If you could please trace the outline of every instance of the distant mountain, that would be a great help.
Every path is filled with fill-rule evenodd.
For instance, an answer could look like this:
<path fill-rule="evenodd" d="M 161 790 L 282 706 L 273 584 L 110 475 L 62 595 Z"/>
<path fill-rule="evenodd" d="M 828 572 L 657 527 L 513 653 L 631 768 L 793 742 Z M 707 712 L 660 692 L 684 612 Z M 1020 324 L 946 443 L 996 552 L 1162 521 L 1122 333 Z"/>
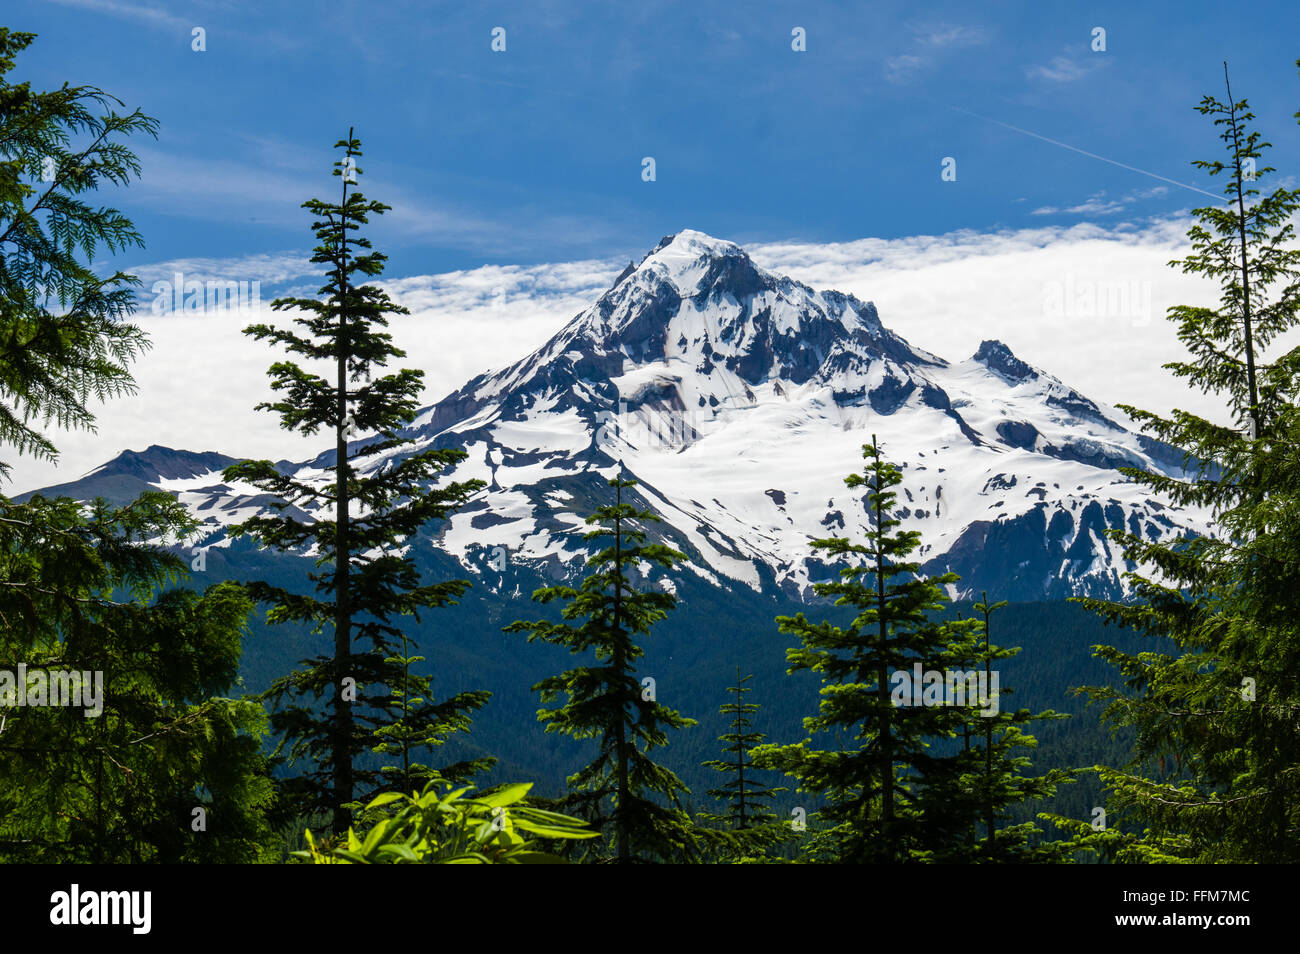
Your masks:
<path fill-rule="evenodd" d="M 23 502 L 38 493 L 47 497 L 66 496 L 81 499 L 104 498 L 116 504 L 125 504 L 137 498 L 142 491 L 159 489 L 166 483 L 213 473 L 240 460 L 215 452 L 198 453 L 152 445 L 142 452 L 125 451 L 112 460 L 76 480 L 19 495 L 16 499 Z"/>
<path fill-rule="evenodd" d="M 1182 453 L 1125 429 L 1117 414 L 1020 359 L 999 341 L 985 341 L 973 356 L 955 364 L 915 347 L 883 325 L 873 304 L 766 272 L 731 243 L 688 230 L 666 238 L 540 348 L 504 369 L 483 373 L 421 413 L 406 432 L 417 448 L 456 445 L 469 453 L 451 479 L 482 478 L 489 487 L 418 546 L 434 546 L 491 589 L 515 586 L 501 559 L 532 577 L 562 579 L 581 570 L 585 514 L 608 498 L 604 481 L 620 466 L 638 481 L 643 502 L 665 519 L 657 532 L 691 557 L 690 570 L 711 586 L 808 597 L 810 584 L 831 572 L 811 558 L 810 540 L 833 535 L 861 536 L 869 525 L 861 491 L 848 490 L 842 479 L 862 466 L 861 448 L 875 434 L 885 454 L 904 469 L 900 515 L 905 527 L 922 531 L 926 570 L 961 573 L 955 596 L 987 590 L 1001 598 L 1031 600 L 1080 594 L 1123 596 L 1125 562 L 1103 531 L 1123 527 L 1153 539 L 1207 528 L 1206 515 L 1163 505 L 1117 471 L 1129 466 L 1181 475 Z M 205 545 L 227 547 L 226 526 L 268 505 L 256 488 L 222 482 L 219 471 L 235 458 L 152 447 L 141 454 L 127 452 L 81 480 L 44 491 L 117 499 L 147 485 L 175 492 L 211 529 Z M 279 464 L 305 482 L 321 480 L 335 453 L 330 449 L 309 462 Z M 390 451 L 357 460 L 363 470 L 382 466 Z"/>

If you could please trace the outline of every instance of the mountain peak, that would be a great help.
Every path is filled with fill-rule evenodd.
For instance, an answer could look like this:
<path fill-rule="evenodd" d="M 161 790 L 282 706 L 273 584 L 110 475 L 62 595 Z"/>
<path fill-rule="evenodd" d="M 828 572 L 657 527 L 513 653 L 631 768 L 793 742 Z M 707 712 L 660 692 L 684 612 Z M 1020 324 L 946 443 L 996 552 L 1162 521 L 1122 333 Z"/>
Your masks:
<path fill-rule="evenodd" d="M 688 228 L 663 237 L 654 249 L 646 255 L 646 259 L 665 250 L 676 250 L 683 253 L 720 255 L 733 254 L 744 254 L 743 250 L 735 243 L 714 237 L 697 230 Z"/>
<path fill-rule="evenodd" d="M 125 475 L 151 483 L 161 479 L 177 479 L 190 478 L 221 469 L 237 462 L 239 458 L 233 458 L 214 451 L 196 452 L 174 449 L 155 444 L 142 451 L 126 450 L 94 471 L 89 476 Z"/>
<path fill-rule="evenodd" d="M 555 355 L 578 353 L 584 367 L 604 367 L 612 357 L 621 368 L 624 358 L 636 365 L 667 363 L 693 368 L 695 373 L 708 377 L 716 367 L 738 378 L 727 385 L 720 379 L 712 383 L 724 393 L 741 383 L 753 386 L 776 377 L 800 385 L 811 379 L 828 360 L 827 373 L 888 354 L 897 360 L 927 362 L 925 358 L 882 327 L 873 305 L 835 291 L 818 292 L 800 282 L 759 268 L 738 244 L 688 228 L 663 238 L 633 270 L 625 270 L 593 306 L 580 314 L 536 355 L 546 365 Z M 538 377 L 521 368 L 510 373 Z M 550 382 L 554 373 L 548 371 L 541 377 Z"/>
<path fill-rule="evenodd" d="M 645 256 L 637 268 L 637 272 L 653 276 L 672 285 L 683 299 L 711 293 L 714 289 L 729 291 L 738 296 L 753 292 L 770 277 L 756 268 L 744 250 L 733 242 L 715 238 L 697 230 L 686 229 L 664 237 L 655 248 Z"/>
<path fill-rule="evenodd" d="M 1035 369 L 1015 356 L 1007 345 L 997 339 L 985 339 L 973 356 L 973 360 L 983 365 L 1007 381 L 1014 383 L 1037 377 L 1038 373 Z"/>

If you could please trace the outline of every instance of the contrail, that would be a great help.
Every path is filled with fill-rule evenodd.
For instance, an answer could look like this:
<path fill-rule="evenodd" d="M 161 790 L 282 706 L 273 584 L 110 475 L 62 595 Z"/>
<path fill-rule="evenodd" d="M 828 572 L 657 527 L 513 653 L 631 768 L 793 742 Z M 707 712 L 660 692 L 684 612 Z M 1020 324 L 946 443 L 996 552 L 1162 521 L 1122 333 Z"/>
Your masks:
<path fill-rule="evenodd" d="M 1103 162 L 1207 196 L 1220 202 L 1226 201 L 1223 196 L 1216 195 L 1196 187 L 1093 153 L 1077 147 L 1001 121 L 950 104 L 950 108 L 1014 131 Z"/>

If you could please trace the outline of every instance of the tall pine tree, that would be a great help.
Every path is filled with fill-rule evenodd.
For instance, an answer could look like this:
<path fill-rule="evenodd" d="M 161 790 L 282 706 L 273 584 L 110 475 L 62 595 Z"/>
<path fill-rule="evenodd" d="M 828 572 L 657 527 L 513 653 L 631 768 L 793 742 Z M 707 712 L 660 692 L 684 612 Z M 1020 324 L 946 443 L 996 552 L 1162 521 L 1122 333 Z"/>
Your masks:
<path fill-rule="evenodd" d="M 409 781 L 409 744 L 425 744 L 467 726 L 466 715 L 486 702 L 487 692 L 462 693 L 436 705 L 411 679 L 407 651 L 394 657 L 404 616 L 421 623 L 420 611 L 453 603 L 470 585 L 466 579 L 423 583 L 413 557 L 403 550 L 430 521 L 445 518 L 484 484 L 477 480 L 434 485 L 443 471 L 465 458 L 464 451 L 449 448 L 416 450 L 396 431 L 415 418 L 424 373 L 410 369 L 374 377 L 391 360 L 406 356 L 385 330 L 389 315 L 409 313 L 376 285 L 359 283 L 381 274 L 386 257 L 358 233 L 371 216 L 389 209 L 352 188 L 360 174 L 361 143 L 350 132 L 332 169 L 341 189 L 338 203 L 313 199 L 303 204 L 316 218 L 313 227 L 318 243 L 311 260 L 329 268 L 318 298 L 280 298 L 271 307 L 296 311 L 298 331 L 254 323 L 244 333 L 332 369 L 330 379 L 283 360 L 270 367 L 271 388 L 285 394 L 279 401 L 257 405 L 278 413 L 283 427 L 310 435 L 323 428 L 334 435 L 332 480 L 312 483 L 280 472 L 271 461 L 248 461 L 227 469 L 225 479 L 246 481 L 277 497 L 276 513 L 256 515 L 231 530 L 233 536 L 252 535 L 264 546 L 287 551 L 314 550 L 320 570 L 309 575 L 319 596 L 298 594 L 260 580 L 247 585 L 255 600 L 271 605 L 269 623 L 306 623 L 316 632 L 333 627 L 333 652 L 304 662 L 305 667 L 276 681 L 268 694 L 277 700 L 294 699 L 274 712 L 272 726 L 283 734 L 292 758 L 306 756 L 315 763 L 288 791 L 301 796 L 300 810 L 329 810 L 335 834 L 347 832 L 357 800 L 381 782 L 378 769 L 357 767 L 358 756 L 379 744 L 388 753 L 393 741 L 375 738 L 374 731 L 400 721 Z M 357 433 L 378 434 L 363 441 L 349 441 Z M 313 512 L 301 519 L 291 507 Z M 366 459 L 369 468 L 353 466 L 356 459 Z M 329 712 L 318 711 L 323 696 Z"/>
<path fill-rule="evenodd" d="M 539 589 L 531 597 L 542 605 L 562 600 L 561 621 L 518 621 L 505 628 L 506 632 L 527 632 L 529 641 L 539 640 L 565 647 L 574 655 L 592 653 L 596 663 L 577 666 L 534 685 L 545 705 L 565 697 L 562 705 L 538 711 L 546 731 L 600 741 L 596 758 L 569 778 L 570 795 L 560 804 L 588 821 L 605 836 L 607 853 L 620 863 L 698 858 L 697 835 L 678 798 L 688 790 L 675 773 L 654 761 L 652 751 L 668 744 L 668 731 L 696 724 L 656 700 L 653 684 L 638 679 L 637 663 L 645 653 L 637 641 L 678 604 L 674 593 L 633 588 L 628 571 L 642 563 L 671 569 L 686 556 L 664 544 L 648 542 L 644 524 L 660 518 L 623 500 L 625 491 L 637 483 L 618 476 L 608 481 L 615 494 L 615 503 L 598 508 L 586 521 L 599 527 L 583 535 L 586 541 L 609 541 L 585 562 L 591 571 L 579 588 L 561 585 Z"/>
<path fill-rule="evenodd" d="M 723 744 L 724 758 L 705 761 L 702 765 L 722 773 L 727 779 L 717 788 L 708 790 L 707 794 L 725 805 L 723 813 L 701 812 L 698 816 L 702 822 L 731 832 L 736 836 L 721 846 L 723 859 L 760 859 L 771 845 L 792 837 L 792 828 L 778 818 L 769 802 L 786 788 L 766 786 L 761 778 L 762 773 L 752 764 L 751 751 L 764 742 L 765 734 L 753 729 L 753 718 L 760 708 L 757 703 L 746 701 L 744 696 L 753 690 L 745 684 L 754 678 L 743 674 L 737 665 L 736 682 L 726 690 L 735 697 L 720 706 L 719 711 L 728 721 L 728 731 L 718 738 Z"/>
<path fill-rule="evenodd" d="M 1300 660 L 1300 592 L 1295 585 L 1300 537 L 1296 447 L 1300 447 L 1300 347 L 1268 358 L 1268 348 L 1300 322 L 1300 257 L 1293 226 L 1300 190 L 1278 188 L 1264 196 L 1256 184 L 1275 169 L 1261 165 L 1265 148 L 1246 101 L 1233 99 L 1225 64 L 1226 101 L 1207 95 L 1197 108 L 1218 126 L 1227 157 L 1194 163 L 1212 176 L 1224 176 L 1225 204 L 1195 209 L 1190 254 L 1172 264 L 1217 282 L 1221 293 L 1218 308 L 1177 306 L 1168 310 L 1189 356 L 1164 365 L 1193 388 L 1221 399 L 1224 417 L 1216 422 L 1180 409 L 1165 416 L 1121 405 L 1149 434 L 1186 450 L 1186 478 L 1130 469 L 1129 477 L 1177 504 L 1208 507 L 1216 519 L 1212 535 L 1153 540 L 1112 532 L 1139 569 L 1129 575 L 1135 599 L 1129 602 L 1081 601 L 1108 621 L 1158 640 L 1149 652 L 1129 653 L 1104 645 L 1096 653 L 1117 667 L 1124 685 L 1088 687 L 1082 691 L 1103 704 L 1106 721 L 1136 730 L 1136 747 L 1127 766 L 1097 768 L 1108 793 L 1109 828 L 1098 833 L 1080 819 L 1053 819 L 1076 834 L 1079 843 L 1126 861 L 1286 862 L 1300 860 L 1300 737 L 1294 730 L 1300 695 L 1294 675 Z"/>
<path fill-rule="evenodd" d="M 786 650 L 790 673 L 805 670 L 820 674 L 823 684 L 818 715 L 803 719 L 811 735 L 831 734 L 840 742 L 834 749 L 814 749 L 812 737 L 792 745 L 763 745 L 754 751 L 755 765 L 780 770 L 798 781 L 798 790 L 826 800 L 818 815 L 824 826 L 811 840 L 810 857 L 841 862 L 901 862 L 926 849 L 929 841 L 914 792 L 927 776 L 942 769 L 941 759 L 930 752 L 930 739 L 949 737 L 959 720 L 954 708 L 919 704 L 919 698 L 896 705 L 890 684 L 894 672 L 910 673 L 915 662 L 926 668 L 943 660 L 959 624 L 938 622 L 937 615 L 948 599 L 943 587 L 959 579 L 954 573 L 926 579 L 917 563 L 907 559 L 919 546 L 920 534 L 901 530 L 893 511 L 902 471 L 884 459 L 874 440 L 863 447 L 866 473 L 849 475 L 844 482 L 851 488 L 865 488 L 871 526 L 865 543 L 835 537 L 812 542 L 815 552 L 850 563 L 839 570 L 839 581 L 814 584 L 817 595 L 835 597 L 835 605 L 852 607 L 856 614 L 847 626 L 809 621 L 803 613 L 777 619 L 780 630 L 798 636 L 802 645 Z"/>

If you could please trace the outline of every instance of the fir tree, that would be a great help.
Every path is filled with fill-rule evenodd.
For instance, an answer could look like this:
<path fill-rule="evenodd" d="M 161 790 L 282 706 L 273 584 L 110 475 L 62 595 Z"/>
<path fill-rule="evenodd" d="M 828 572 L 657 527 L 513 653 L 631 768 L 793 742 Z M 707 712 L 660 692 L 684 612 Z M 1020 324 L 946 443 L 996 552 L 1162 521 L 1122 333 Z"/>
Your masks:
<path fill-rule="evenodd" d="M 730 731 L 719 737 L 727 757 L 722 760 L 709 760 L 702 764 L 729 776 L 720 788 L 708 790 L 707 795 L 726 803 L 726 814 L 705 816 L 711 821 L 722 822 L 741 830 L 771 821 L 776 816 L 766 802 L 785 789 L 765 787 L 757 778 L 749 756 L 754 748 L 763 743 L 765 735 L 752 729 L 752 717 L 759 709 L 759 704 L 744 701 L 744 694 L 753 690 L 745 684 L 753 678 L 752 674 L 743 676 L 738 665 L 735 685 L 727 690 L 736 697 L 719 708 L 720 713 L 730 718 Z"/>
<path fill-rule="evenodd" d="M 790 673 L 806 670 L 820 674 L 823 684 L 818 714 L 803 721 L 810 734 L 834 734 L 840 743 L 833 749 L 814 749 L 812 737 L 793 745 L 764 745 L 753 751 L 755 765 L 780 770 L 800 782 L 798 790 L 826 799 L 818 814 L 825 827 L 812 838 L 811 857 L 842 862 L 904 862 L 930 842 L 913 790 L 942 765 L 929 751 L 929 740 L 953 735 L 957 720 L 955 708 L 917 704 L 920 687 L 913 687 L 904 705 L 895 704 L 890 674 L 910 672 L 914 662 L 926 666 L 944 659 L 957 624 L 936 622 L 935 616 L 947 600 L 943 587 L 959 578 L 954 574 L 923 578 L 919 564 L 906 559 L 919 547 L 919 533 L 899 530 L 893 512 L 901 471 L 883 458 L 874 440 L 863 447 L 866 474 L 850 474 L 844 481 L 851 488 L 865 487 L 871 524 L 865 544 L 838 537 L 813 541 L 813 550 L 853 564 L 840 568 L 838 581 L 814 584 L 816 594 L 835 597 L 835 605 L 853 607 L 856 615 L 848 626 L 811 622 L 802 614 L 777 619 L 781 631 L 799 636 L 802 645 L 786 650 Z"/>
<path fill-rule="evenodd" d="M 440 702 L 433 702 L 432 676 L 411 671 L 412 667 L 426 661 L 424 656 L 410 655 L 409 638 L 402 631 L 402 652 L 384 659 L 390 667 L 401 668 L 390 678 L 389 695 L 394 714 L 392 721 L 375 729 L 373 735 L 379 741 L 371 748 L 374 753 L 395 757 L 399 764 L 380 767 L 382 783 L 377 789 L 378 793 L 397 792 L 407 795 L 422 791 L 429 782 L 437 779 L 453 784 L 465 783 L 494 764 L 494 759 L 487 757 L 469 759 L 435 768 L 418 760 L 418 752 L 422 749 L 433 751 L 446 743 L 448 734 L 452 732 L 469 733 L 472 723 L 471 712 L 487 702 L 491 694 L 485 691 L 460 693 Z"/>
<path fill-rule="evenodd" d="M 228 468 L 225 479 L 249 482 L 278 498 L 276 513 L 257 515 L 231 530 L 233 536 L 251 534 L 264 546 L 293 551 L 315 547 L 321 571 L 309 574 L 319 596 L 300 595 L 260 581 L 247 584 L 255 600 L 270 604 L 269 623 L 306 623 L 316 631 L 333 626 L 333 654 L 305 661 L 306 667 L 276 681 L 268 694 L 279 702 L 294 698 L 273 714 L 273 728 L 282 733 L 292 758 L 309 757 L 316 765 L 295 782 L 308 810 L 330 810 L 335 834 L 347 832 L 356 800 L 380 781 L 378 770 L 355 766 L 358 755 L 378 744 L 388 753 L 395 741 L 374 738 L 375 730 L 399 721 L 405 774 L 410 775 L 409 750 L 468 726 L 467 715 L 485 703 L 486 692 L 462 693 L 437 705 L 428 698 L 427 685 L 412 682 L 407 654 L 392 656 L 403 632 L 398 624 L 405 616 L 420 624 L 420 611 L 453 603 L 471 585 L 464 579 L 423 584 L 412 556 L 399 552 L 428 522 L 446 517 L 484 484 L 479 480 L 433 485 L 443 471 L 465 458 L 463 450 L 433 448 L 406 453 L 411 443 L 396 432 L 415 417 L 424 374 L 411 368 L 373 378 L 390 360 L 406 356 L 385 330 L 389 315 L 409 313 L 376 285 L 357 283 L 381 274 L 386 257 L 357 233 L 372 216 L 390 208 L 351 188 L 359 175 L 360 142 L 350 133 L 333 168 L 342 192 L 337 204 L 314 199 L 303 204 L 317 218 L 312 227 L 319 242 L 310 260 L 329 267 L 319 298 L 277 298 L 271 308 L 295 310 L 301 332 L 255 323 L 244 332 L 314 362 L 327 362 L 334 368 L 332 381 L 286 360 L 270 366 L 271 386 L 285 397 L 257 406 L 279 413 L 282 427 L 311 435 L 323 427 L 335 436 L 331 481 L 314 484 L 280 473 L 271 461 L 250 461 Z M 299 519 L 290 506 L 316 511 L 313 519 Z M 352 463 L 361 457 L 371 462 L 368 474 Z M 355 443 L 348 439 L 358 432 L 378 435 Z M 318 712 L 320 697 L 327 696 L 328 714 Z"/>
<path fill-rule="evenodd" d="M 955 573 L 926 578 L 909 556 L 920 546 L 920 534 L 901 530 L 893 510 L 902 471 L 884 459 L 874 440 L 864 447 L 865 473 L 846 477 L 848 487 L 865 487 L 871 524 L 866 544 L 839 538 L 814 541 L 814 549 L 853 563 L 840 569 L 838 582 L 814 584 L 817 595 L 836 596 L 836 606 L 852 606 L 857 614 L 848 626 L 809 622 L 803 614 L 777 619 L 783 631 L 799 635 L 802 645 L 787 651 L 791 671 L 808 670 L 820 673 L 824 682 L 818 715 L 803 720 L 810 733 L 835 733 L 841 745 L 834 750 L 814 750 L 811 738 L 793 745 L 758 747 L 754 752 L 755 765 L 781 769 L 800 782 L 799 790 L 826 799 L 819 813 L 823 828 L 811 838 L 810 858 L 842 862 L 1058 861 L 1073 849 L 1037 843 L 1037 828 L 1031 823 L 998 830 L 1013 803 L 1054 795 L 1056 785 L 1074 777 L 1069 770 L 1054 770 L 1038 778 L 1023 775 L 1031 760 L 1015 751 L 1032 749 L 1036 743 L 1021 727 L 1031 720 L 1059 717 L 1053 712 L 1004 711 L 992 664 L 1019 651 L 993 646 L 987 635 L 992 613 L 1005 604 L 975 604 L 983 619 L 939 620 L 948 599 L 945 587 L 958 581 Z M 982 821 L 984 838 L 975 837 Z"/>
<path fill-rule="evenodd" d="M 1136 729 L 1133 757 L 1123 768 L 1097 767 L 1108 793 L 1109 830 L 1095 833 L 1080 819 L 1052 819 L 1075 834 L 1080 846 L 1103 850 L 1120 860 L 1278 862 L 1300 860 L 1300 738 L 1294 730 L 1300 699 L 1294 676 L 1300 657 L 1300 596 L 1295 585 L 1300 538 L 1296 520 L 1300 347 L 1266 360 L 1268 347 L 1296 326 L 1300 313 L 1300 253 L 1294 245 L 1293 217 L 1300 206 L 1300 190 L 1278 188 L 1263 196 L 1256 184 L 1275 169 L 1260 165 L 1265 148 L 1245 100 L 1234 100 L 1229 85 L 1226 102 L 1207 95 L 1197 108 L 1219 127 L 1227 158 L 1194 163 L 1212 176 L 1225 175 L 1225 205 L 1195 209 L 1190 254 L 1170 264 L 1218 282 L 1221 294 L 1218 308 L 1177 306 L 1169 310 L 1189 357 L 1165 365 L 1193 388 L 1222 398 L 1226 422 L 1215 422 L 1179 409 L 1165 416 L 1121 405 L 1150 434 L 1185 450 L 1186 477 L 1128 469 L 1129 477 L 1176 504 L 1210 507 L 1217 526 L 1210 536 L 1154 540 L 1112 531 L 1138 569 L 1130 574 L 1132 602 L 1081 601 L 1108 621 L 1159 640 L 1149 653 L 1126 653 L 1104 645 L 1096 653 L 1116 666 L 1124 685 L 1085 688 L 1111 724 Z"/>
<path fill-rule="evenodd" d="M 0 499 L 0 713 L 0 859 L 27 863 L 246 862 L 271 859 L 272 834 L 266 820 L 273 792 L 261 745 L 267 716 L 260 704 L 223 697 L 235 685 L 250 603 L 238 586 L 221 582 L 201 593 L 171 586 L 185 575 L 187 562 L 157 543 L 193 526 L 185 508 L 169 495 L 156 491 L 122 507 L 37 496 L 23 505 Z M 99 673 L 73 692 L 83 705 L 16 707 L 16 695 L 30 687 L 10 682 L 21 662 L 32 672 Z"/>
<path fill-rule="evenodd" d="M 1043 863 L 1068 861 L 1076 849 L 1068 842 L 1043 840 L 1041 829 L 1032 822 L 1006 826 L 1013 805 L 1054 797 L 1058 785 L 1074 781 L 1078 770 L 1052 769 L 1040 776 L 1027 775 L 1038 741 L 1025 730 L 1030 722 L 1066 718 L 1050 709 L 1035 714 L 1026 709 L 1010 710 L 1005 704 L 1014 691 L 1003 684 L 996 662 L 1014 657 L 1021 650 L 994 644 L 991 638 L 993 614 L 1008 605 L 1006 601 L 991 603 L 985 592 L 973 607 L 977 615 L 974 628 L 957 627 L 943 663 L 965 689 L 960 709 L 962 747 L 953 759 L 936 760 L 917 798 L 926 822 L 929 847 L 914 856 L 932 862 Z M 970 675 L 984 676 L 984 696 L 973 695 Z"/>
<path fill-rule="evenodd" d="M 638 678 L 636 665 L 645 653 L 637 641 L 678 604 L 674 593 L 633 588 L 627 570 L 642 563 L 671 569 L 686 556 L 664 544 L 647 542 L 646 531 L 636 525 L 660 519 L 651 512 L 624 502 L 623 492 L 637 483 L 617 476 L 608 482 L 615 492 L 615 504 L 599 507 L 586 521 L 599 527 L 583 535 L 586 541 L 609 541 L 585 562 L 591 572 L 579 588 L 563 585 L 538 589 L 531 598 L 542 604 L 564 601 L 560 621 L 518 621 L 505 628 L 505 632 L 527 632 L 529 641 L 540 640 L 567 648 L 574 655 L 593 653 L 596 665 L 580 665 L 535 684 L 544 705 L 564 698 L 563 705 L 538 711 L 547 732 L 559 732 L 577 739 L 599 739 L 597 758 L 569 778 L 570 795 L 560 804 L 589 821 L 608 841 L 614 859 L 621 863 L 698 857 L 697 834 L 679 800 L 687 788 L 673 772 L 652 760 L 652 751 L 668 744 L 667 731 L 697 724 L 657 701 L 653 691 Z"/>
<path fill-rule="evenodd" d="M 707 761 L 702 764 L 728 776 L 718 788 L 708 790 L 707 795 L 725 804 L 725 813 L 701 812 L 698 818 L 707 825 L 718 826 L 737 836 L 724 846 L 723 857 L 746 860 L 761 857 L 769 846 L 793 836 L 790 826 L 778 819 L 768 802 L 786 789 L 763 784 L 749 754 L 764 741 L 766 735 L 753 729 L 752 717 L 760 709 L 759 704 L 745 701 L 744 695 L 753 690 L 745 684 L 753 678 L 752 674 L 743 676 L 737 665 L 736 683 L 727 690 L 735 697 L 720 706 L 719 713 L 729 718 L 729 731 L 718 738 L 724 745 L 724 759 Z"/>

